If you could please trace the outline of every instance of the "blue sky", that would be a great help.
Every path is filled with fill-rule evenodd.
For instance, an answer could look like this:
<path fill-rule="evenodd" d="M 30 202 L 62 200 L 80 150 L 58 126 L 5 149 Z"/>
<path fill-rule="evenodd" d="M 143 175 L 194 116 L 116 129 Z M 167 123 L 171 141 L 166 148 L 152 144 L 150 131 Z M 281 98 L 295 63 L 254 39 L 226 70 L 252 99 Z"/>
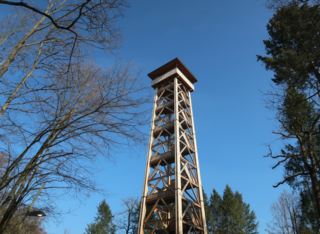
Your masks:
<path fill-rule="evenodd" d="M 285 186 L 276 189 L 271 186 L 283 178 L 282 168 L 272 170 L 271 166 L 276 162 L 268 158 L 262 158 L 269 152 L 264 143 L 273 143 L 273 150 L 277 152 L 284 143 L 274 141 L 277 137 L 271 133 L 277 126 L 273 112 L 265 108 L 262 92 L 269 89 L 272 76 L 256 59 L 257 54 L 265 54 L 263 40 L 269 38 L 265 26 L 272 15 L 272 11 L 265 9 L 263 0 L 228 0 L 224 1 L 158 0 L 134 0 L 131 7 L 125 11 L 125 17 L 119 21 L 125 40 L 123 48 L 120 52 L 125 60 L 132 60 L 141 69 L 145 84 L 149 86 L 151 82 L 147 74 L 173 59 L 178 57 L 199 80 L 192 95 L 193 108 L 200 163 L 202 182 L 205 192 L 209 195 L 214 188 L 221 194 L 228 183 L 232 189 L 241 193 L 245 202 L 249 203 L 256 214 L 260 233 L 265 233 L 266 223 L 271 221 L 270 206 L 279 196 Z M 62 210 L 75 210 L 70 214 L 64 215 L 59 226 L 50 220 L 46 225 L 46 229 L 49 234 L 62 233 L 66 229 L 71 234 L 83 233 L 88 223 L 92 222 L 96 212 L 96 207 L 104 197 L 114 213 L 121 211 L 121 199 L 130 196 L 141 196 L 144 176 L 147 147 L 146 145 L 136 149 L 136 154 L 124 150 L 114 153 L 115 163 L 100 159 L 100 166 L 103 170 L 95 175 L 100 186 L 108 191 L 109 196 L 93 195 L 82 203 L 67 198 L 57 202 Z M 98 53 L 96 57 L 97 62 L 106 67 L 113 57 Z M 150 127 L 146 126 L 142 129 L 147 135 Z"/>

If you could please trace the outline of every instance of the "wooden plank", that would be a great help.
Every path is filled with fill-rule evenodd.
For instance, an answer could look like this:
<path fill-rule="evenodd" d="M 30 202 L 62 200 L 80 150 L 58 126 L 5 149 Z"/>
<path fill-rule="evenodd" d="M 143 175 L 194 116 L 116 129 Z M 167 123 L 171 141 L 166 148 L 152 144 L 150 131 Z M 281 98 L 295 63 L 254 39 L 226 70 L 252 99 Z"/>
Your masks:
<path fill-rule="evenodd" d="M 158 153 L 161 148 L 161 146 L 157 149 L 158 150 L 154 152 L 154 154 L 151 159 L 151 163 L 153 161 L 156 156 L 157 158 Z"/>
<path fill-rule="evenodd" d="M 159 104 L 156 110 L 156 112 L 157 112 L 162 109 L 168 108 L 169 106 L 173 106 L 174 105 L 174 101 L 171 101 L 164 103 L 163 104 L 164 100 L 160 103 L 162 104 Z"/>
<path fill-rule="evenodd" d="M 193 224 L 190 223 L 185 221 L 186 220 L 182 220 L 183 223 L 189 225 L 190 226 L 194 226 L 192 227 L 196 228 L 200 230 L 205 230 L 203 228 L 197 225 Z"/>
<path fill-rule="evenodd" d="M 193 213 L 195 213 L 197 219 L 199 224 L 201 224 L 200 218 L 199 217 L 194 206 L 193 207 L 193 211 L 194 209 Z"/>
<path fill-rule="evenodd" d="M 158 133 L 158 136 L 154 141 L 152 145 L 158 141 L 159 137 L 160 137 L 163 130 L 161 130 L 159 135 Z"/>
<path fill-rule="evenodd" d="M 182 194 L 184 192 L 189 183 L 190 182 L 187 182 L 182 190 Z"/>
<path fill-rule="evenodd" d="M 152 181 L 164 178 L 166 178 L 166 177 L 174 175 L 175 174 L 167 174 L 167 175 L 155 178 L 149 180 L 149 182 Z"/>
<path fill-rule="evenodd" d="M 157 103 L 157 109 L 159 109 L 163 104 L 165 100 L 166 99 L 162 99 L 158 98 Z"/>
<path fill-rule="evenodd" d="M 160 188 L 151 184 L 149 184 L 149 186 L 156 189 L 161 192 L 163 189 Z"/>
<path fill-rule="evenodd" d="M 174 191 L 172 187 L 163 179 L 162 180 L 164 185 L 168 185 L 167 186 L 174 194 Z"/>
<path fill-rule="evenodd" d="M 186 169 L 185 169 L 187 176 L 191 179 L 188 179 L 194 183 L 196 182 L 194 181 L 192 176 L 191 176 L 189 172 L 189 168 L 187 167 L 188 165 L 186 162 Z"/>
<path fill-rule="evenodd" d="M 193 178 L 195 182 L 196 184 L 197 182 L 197 181 L 196 177 L 193 172 L 193 169 L 191 167 L 190 170 L 192 174 Z"/>
<path fill-rule="evenodd" d="M 156 115 L 156 119 L 158 119 L 160 115 L 161 115 L 164 109 L 163 109 Z"/>
<path fill-rule="evenodd" d="M 160 165 L 164 167 L 168 164 L 165 164 L 166 162 L 168 163 L 168 161 L 172 163 L 174 159 L 174 154 L 170 153 L 167 154 L 167 152 L 163 155 L 161 154 L 159 155 L 151 161 L 151 167 L 155 167 L 154 166 L 158 161 L 159 160 L 161 159 L 162 161 Z M 169 160 L 165 162 L 164 160 Z"/>
<path fill-rule="evenodd" d="M 196 203 L 195 203 L 192 201 L 184 197 L 182 197 L 182 200 L 184 200 L 200 208 L 202 207 L 198 204 Z"/>
<path fill-rule="evenodd" d="M 169 136 L 172 136 L 172 134 L 166 129 L 163 130 L 168 133 Z"/>
<path fill-rule="evenodd" d="M 182 162 L 180 161 L 183 166 L 181 170 L 181 175 L 185 169 L 187 165 L 187 163 L 186 162 Z M 181 157 L 180 158 L 181 160 Z"/>
<path fill-rule="evenodd" d="M 158 129 L 160 129 L 162 127 L 161 124 L 164 120 L 163 119 L 158 123 L 157 124 L 157 125 L 154 131 L 154 133 L 158 131 Z"/>
<path fill-rule="evenodd" d="M 167 166 L 169 166 L 169 165 L 165 159 L 162 160 L 166 163 Z"/>
<path fill-rule="evenodd" d="M 164 200 L 162 197 L 161 200 L 166 207 L 172 216 L 173 212 L 171 208 L 170 208 Z"/>
<path fill-rule="evenodd" d="M 191 143 L 191 140 L 193 140 L 193 136 L 192 136 L 186 131 L 182 128 L 181 129 L 184 134 L 185 134 L 187 139 L 189 139 L 191 145 L 192 145 L 191 149 L 192 147 L 194 150 L 193 143 Z"/>
<path fill-rule="evenodd" d="M 161 91 L 163 90 L 160 91 L 159 89 L 158 93 L 158 100 L 162 97 L 166 90 Z M 162 94 L 159 95 L 160 92 Z"/>
<path fill-rule="evenodd" d="M 192 123 L 192 127 L 194 138 L 195 154 L 195 158 L 197 169 L 197 183 L 198 181 L 200 199 L 201 211 L 202 223 L 204 234 L 207 234 L 207 230 L 205 213 L 204 209 L 203 196 L 201 180 L 200 172 L 200 168 L 199 163 L 197 146 L 196 141 L 196 136 L 194 123 L 192 105 L 192 101 L 190 92 L 188 92 L 189 97 L 190 101 L 190 110 Z"/>
<path fill-rule="evenodd" d="M 174 128 L 174 123 L 172 122 L 168 122 L 170 123 L 167 123 L 161 126 L 157 126 L 159 127 L 154 131 L 154 135 L 160 134 L 159 133 L 157 133 L 161 131 L 161 136 L 163 132 L 164 131 L 169 132 L 171 134 L 169 131 L 169 130 Z"/>
<path fill-rule="evenodd" d="M 191 151 L 192 150 L 188 149 L 187 149 L 189 153 L 190 158 L 192 159 L 193 165 L 191 166 L 196 167 L 196 162 L 193 155 L 191 154 L 195 152 L 191 152 Z"/>
<path fill-rule="evenodd" d="M 174 195 L 176 194 L 172 193 L 171 193 L 167 191 L 163 191 L 165 192 L 156 193 L 152 194 L 150 198 L 147 199 L 148 204 L 149 203 L 154 203 L 152 202 L 158 200 L 156 199 L 161 199 L 161 198 L 165 199 L 169 199 L 170 198 L 174 199 Z"/>
<path fill-rule="evenodd" d="M 188 181 L 193 185 L 198 188 L 199 188 L 198 185 L 193 182 L 185 177 L 181 175 L 181 179 L 182 178 L 187 181 Z"/>
<path fill-rule="evenodd" d="M 182 219 L 182 202 L 181 197 L 182 199 L 181 188 L 181 181 L 180 160 L 180 155 L 179 124 L 180 126 L 179 119 L 179 111 L 178 90 L 178 80 L 176 77 L 174 80 L 174 122 L 175 144 L 175 166 L 176 164 L 175 171 L 176 175 L 175 176 L 175 211 L 176 233 L 178 234 L 183 233 L 183 226 L 181 221 Z"/>
<path fill-rule="evenodd" d="M 167 214 L 170 213 L 166 211 L 156 207 L 155 210 L 163 212 L 163 213 Z"/>
<path fill-rule="evenodd" d="M 153 169 L 155 170 L 161 174 L 166 175 L 167 175 L 166 172 L 163 171 L 157 168 L 158 169 Z"/>
<path fill-rule="evenodd" d="M 158 199 L 152 208 L 149 214 L 146 218 L 144 222 L 145 222 L 146 225 L 148 223 L 146 223 L 148 220 L 154 212 L 154 210 L 158 203 L 160 199 Z"/>
<path fill-rule="evenodd" d="M 195 192 L 192 184 L 191 183 L 191 187 L 194 195 L 197 200 L 198 203 L 200 203 L 198 196 Z"/>
<path fill-rule="evenodd" d="M 169 84 L 158 90 L 161 91 L 163 90 L 168 91 L 166 90 L 174 86 L 174 84 L 173 83 L 169 83 Z M 167 90 L 170 91 L 172 90 Z"/>
<path fill-rule="evenodd" d="M 152 154 L 152 150 L 151 152 L 152 146 L 153 136 L 154 122 L 156 114 L 156 107 L 157 94 L 158 88 L 156 88 L 155 91 L 154 99 L 152 116 L 151 121 L 150 131 L 148 148 L 148 152 L 147 156 L 145 173 L 144 178 L 144 183 L 141 201 L 141 210 L 139 218 L 139 221 L 138 234 L 142 234 L 144 231 L 143 229 L 144 219 L 146 211 L 146 202 L 148 191 L 148 181 L 150 170 L 150 162 Z"/>
<path fill-rule="evenodd" d="M 172 114 L 173 113 L 169 114 L 168 114 L 162 117 L 159 117 L 159 118 L 155 120 L 155 123 L 159 124 L 157 123 L 161 121 L 168 122 L 169 121 L 170 123 L 170 117 Z"/>
<path fill-rule="evenodd" d="M 171 221 L 173 219 L 164 219 L 162 220 L 153 221 L 149 222 L 146 222 L 143 224 L 148 225 L 158 223 Z"/>
<path fill-rule="evenodd" d="M 182 215 L 182 217 L 183 219 L 186 213 L 189 208 L 189 203 L 187 203 L 187 206 Z"/>
<path fill-rule="evenodd" d="M 162 141 L 160 140 L 158 141 L 160 142 L 154 145 L 153 144 L 153 148 L 160 145 L 165 144 L 171 143 L 170 142 L 171 140 Z M 155 152 L 154 150 L 153 152 Z"/>
<path fill-rule="evenodd" d="M 195 201 L 194 199 L 188 192 L 187 190 L 183 192 L 187 193 L 194 203 L 197 203 L 196 199 Z"/>
<path fill-rule="evenodd" d="M 154 228 L 152 230 L 151 234 L 154 234 L 155 231 L 157 226 L 159 225 L 157 223 Z"/>
<path fill-rule="evenodd" d="M 152 194 L 158 184 L 159 184 L 160 180 L 161 179 L 159 179 L 155 186 L 152 190 L 147 198 L 149 198 Z"/>
<path fill-rule="evenodd" d="M 162 219 L 163 221 L 161 214 L 157 208 L 156 208 L 158 215 L 161 221 Z"/>
<path fill-rule="evenodd" d="M 152 173 L 149 177 L 150 178 L 152 178 L 153 174 L 157 171 L 156 170 L 160 164 L 161 162 L 161 161 L 160 159 L 156 167 Z M 150 181 L 149 179 L 148 181 Z"/>
<path fill-rule="evenodd" d="M 162 229 L 167 233 L 165 234 L 169 234 L 169 233 L 166 228 L 163 222 L 159 223 L 162 225 Z"/>
<path fill-rule="evenodd" d="M 194 91 L 194 86 L 190 81 L 178 68 L 175 68 L 171 70 L 157 78 L 153 80 L 152 79 L 151 86 L 154 87 L 158 84 L 165 81 L 165 80 L 169 79 L 173 76 L 179 77 L 180 80 L 192 91 Z M 177 79 L 176 77 L 175 79 Z"/>

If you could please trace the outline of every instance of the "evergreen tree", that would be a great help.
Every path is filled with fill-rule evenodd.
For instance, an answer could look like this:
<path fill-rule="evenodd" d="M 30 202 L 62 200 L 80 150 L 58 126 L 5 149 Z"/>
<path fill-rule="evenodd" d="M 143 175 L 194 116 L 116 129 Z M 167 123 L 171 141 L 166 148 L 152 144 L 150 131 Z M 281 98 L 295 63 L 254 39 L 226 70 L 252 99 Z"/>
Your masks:
<path fill-rule="evenodd" d="M 236 233 L 237 229 L 237 216 L 239 211 L 238 208 L 238 202 L 235 198 L 235 196 L 230 187 L 227 185 L 224 191 L 223 198 L 221 203 L 222 215 L 223 213 L 221 227 L 224 233 L 228 234 L 231 233 Z"/>
<path fill-rule="evenodd" d="M 99 205 L 97 208 L 98 210 L 96 217 L 94 218 L 94 222 L 90 224 L 88 224 L 88 228 L 86 228 L 86 230 L 85 234 L 115 234 L 116 230 L 116 226 L 113 223 L 114 216 L 111 211 L 109 206 L 104 199 Z"/>
<path fill-rule="evenodd" d="M 237 191 L 235 193 L 235 197 L 238 203 L 238 222 L 237 222 L 239 233 L 245 233 L 243 234 L 250 233 L 257 233 L 256 231 L 258 224 L 259 223 L 255 223 L 256 216 L 254 211 L 250 211 L 250 205 L 244 202 L 243 201 L 242 195 Z"/>
<path fill-rule="evenodd" d="M 210 206 L 212 210 L 212 218 L 213 222 L 209 233 L 218 234 L 255 234 L 259 232 L 257 232 L 258 222 L 256 222 L 256 217 L 254 211 L 250 211 L 250 205 L 244 202 L 243 203 L 242 195 L 238 192 L 233 192 L 231 188 L 227 185 L 224 191 L 222 199 L 214 188 L 210 201 Z"/>
<path fill-rule="evenodd" d="M 316 210 L 315 202 L 311 192 L 310 191 L 310 186 L 307 186 L 309 187 L 303 189 L 300 193 L 300 197 L 301 215 L 301 225 L 304 230 L 310 229 L 310 232 L 304 232 L 307 233 L 319 233 L 320 221 L 318 214 Z"/>
<path fill-rule="evenodd" d="M 206 222 L 208 233 L 210 233 L 212 229 L 212 226 L 213 218 L 210 205 L 207 194 L 206 194 L 204 190 L 203 191 L 203 199 L 205 211 Z"/>
<path fill-rule="evenodd" d="M 319 109 L 320 99 L 320 94 L 319 90 L 320 82 L 320 74 L 319 70 L 320 64 L 320 10 L 318 4 L 310 5 L 306 4 L 315 1 L 287 1 L 293 3 L 278 9 L 268 23 L 267 28 L 270 38 L 264 42 L 268 56 L 258 56 L 258 60 L 262 61 L 265 65 L 267 70 L 271 70 L 275 73 L 272 80 L 276 85 L 276 93 L 271 94 L 273 99 L 270 103 L 277 111 L 277 118 L 280 124 L 280 128 L 276 133 L 280 135 L 283 140 L 296 140 L 296 144 L 289 144 L 283 149 L 279 155 L 268 155 L 279 161 L 273 168 L 284 165 L 285 173 L 284 179 L 278 183 L 275 187 L 279 186 L 280 184 L 287 183 L 294 189 L 300 191 L 302 208 L 302 213 L 304 222 L 318 232 L 320 228 L 319 222 L 320 218 L 320 178 L 319 174 L 320 168 L 320 113 Z"/>
<path fill-rule="evenodd" d="M 222 220 L 222 216 L 223 218 L 221 206 L 222 200 L 220 196 L 216 190 L 214 188 L 213 190 L 213 194 L 211 194 L 210 201 L 210 205 L 212 212 L 212 223 L 210 232 L 217 234 L 223 233 L 222 232 L 221 226 Z"/>

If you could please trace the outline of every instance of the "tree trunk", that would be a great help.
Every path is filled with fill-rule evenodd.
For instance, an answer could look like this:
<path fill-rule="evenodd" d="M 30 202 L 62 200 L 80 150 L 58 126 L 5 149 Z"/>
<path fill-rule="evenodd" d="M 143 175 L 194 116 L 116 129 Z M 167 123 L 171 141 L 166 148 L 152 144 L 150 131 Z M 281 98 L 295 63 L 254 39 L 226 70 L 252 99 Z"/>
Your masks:
<path fill-rule="evenodd" d="M 320 191 L 319 182 L 317 176 L 317 169 L 315 165 L 315 161 L 314 156 L 310 156 L 312 164 L 310 172 L 310 176 L 311 178 L 313 191 L 316 203 L 317 209 L 318 217 L 320 217 Z"/>
<path fill-rule="evenodd" d="M 12 201 L 10 205 L 4 214 L 0 223 L 0 234 L 6 233 L 5 232 L 6 228 L 9 222 L 12 218 L 17 209 L 18 202 L 14 201 Z"/>
<path fill-rule="evenodd" d="M 317 167 L 316 162 L 314 157 L 314 153 L 312 149 L 311 142 L 311 134 L 310 132 L 308 139 L 308 144 L 309 152 L 306 151 L 305 147 L 301 141 L 300 142 L 300 146 L 302 150 L 303 154 L 303 158 L 304 164 L 309 173 L 311 179 L 313 191 L 313 194 L 315 199 L 317 210 L 318 215 L 320 218 L 320 191 L 319 182 L 317 176 Z M 308 160 L 308 155 L 311 161 L 311 166 L 309 165 Z M 299 141 L 301 139 L 300 137 Z"/>
<path fill-rule="evenodd" d="M 12 198 L 9 206 L 4 213 L 2 219 L 0 223 L 0 234 L 4 234 L 7 226 L 9 222 L 12 218 L 18 207 L 18 204 L 23 200 L 24 196 L 22 196 L 21 191 L 22 191 L 26 181 L 22 181 L 24 182 L 20 185 L 20 187 L 18 191 L 13 198 Z"/>
<path fill-rule="evenodd" d="M 126 232 L 126 234 L 129 234 L 130 228 L 130 217 L 131 219 L 130 215 L 131 217 L 131 213 L 129 210 L 128 219 L 128 226 Z"/>

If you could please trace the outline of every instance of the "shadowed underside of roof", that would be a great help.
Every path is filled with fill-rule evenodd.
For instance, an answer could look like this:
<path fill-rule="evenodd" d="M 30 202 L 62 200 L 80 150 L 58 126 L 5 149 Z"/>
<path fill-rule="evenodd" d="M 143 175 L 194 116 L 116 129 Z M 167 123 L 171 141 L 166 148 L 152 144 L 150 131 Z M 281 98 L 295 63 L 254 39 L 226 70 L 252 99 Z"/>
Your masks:
<path fill-rule="evenodd" d="M 148 74 L 149 77 L 153 80 L 166 73 L 175 68 L 177 68 L 191 81 L 189 82 L 196 83 L 198 80 L 196 78 L 187 68 L 180 60 L 179 58 L 176 58 L 162 66 Z"/>

